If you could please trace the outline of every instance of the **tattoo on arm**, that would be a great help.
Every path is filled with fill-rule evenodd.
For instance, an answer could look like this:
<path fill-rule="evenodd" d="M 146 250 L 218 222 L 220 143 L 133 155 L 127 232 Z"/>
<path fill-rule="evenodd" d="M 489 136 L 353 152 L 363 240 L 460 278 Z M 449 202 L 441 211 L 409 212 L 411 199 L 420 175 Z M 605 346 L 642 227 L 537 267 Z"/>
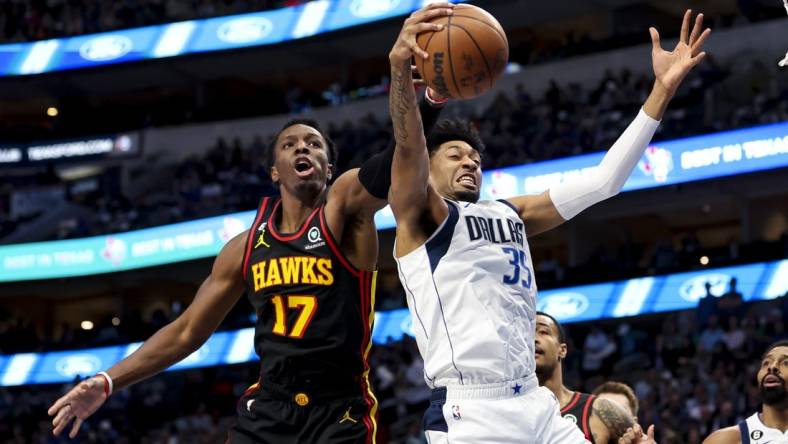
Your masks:
<path fill-rule="evenodd" d="M 607 399 L 596 399 L 593 404 L 592 409 L 592 414 L 598 417 L 601 422 L 606 426 L 609 432 L 609 442 L 617 442 L 619 438 L 623 436 L 628 428 L 634 426 L 634 420 L 629 412 L 622 406 L 614 402 Z"/>
<path fill-rule="evenodd" d="M 399 143 L 405 143 L 409 137 L 407 115 L 414 107 L 416 101 L 411 78 L 410 61 L 406 61 L 401 67 L 392 70 L 392 81 L 390 95 L 390 112 L 394 128 L 395 138 Z"/>

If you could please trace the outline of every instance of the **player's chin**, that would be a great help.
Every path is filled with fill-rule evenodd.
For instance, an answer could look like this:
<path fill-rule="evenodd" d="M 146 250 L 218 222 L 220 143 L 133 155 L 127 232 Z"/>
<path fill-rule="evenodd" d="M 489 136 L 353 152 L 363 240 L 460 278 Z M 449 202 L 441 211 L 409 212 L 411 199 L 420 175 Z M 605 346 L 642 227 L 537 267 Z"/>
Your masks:
<path fill-rule="evenodd" d="M 480 194 L 478 190 L 473 191 L 463 188 L 461 189 L 455 189 L 454 192 L 456 199 L 460 201 L 476 203 L 480 199 Z"/>

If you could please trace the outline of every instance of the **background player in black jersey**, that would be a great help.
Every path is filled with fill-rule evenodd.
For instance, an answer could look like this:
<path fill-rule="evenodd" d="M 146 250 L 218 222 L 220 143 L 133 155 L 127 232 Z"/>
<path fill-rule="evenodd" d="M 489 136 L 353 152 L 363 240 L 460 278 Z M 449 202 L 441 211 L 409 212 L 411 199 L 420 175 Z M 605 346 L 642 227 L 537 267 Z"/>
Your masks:
<path fill-rule="evenodd" d="M 629 386 L 621 382 L 613 381 L 606 381 L 595 388 L 591 394 L 597 398 L 606 399 L 616 402 L 629 410 L 633 418 L 637 418 L 639 407 L 639 403 L 633 389 Z"/>
<path fill-rule="evenodd" d="M 625 407 L 608 399 L 601 399 L 592 395 L 570 390 L 563 383 L 562 362 L 568 351 L 562 326 L 554 317 L 542 312 L 537 312 L 536 323 L 535 349 L 536 373 L 540 385 L 549 388 L 559 400 L 562 416 L 574 421 L 583 432 L 588 440 L 596 444 L 616 443 L 626 433 L 627 429 L 635 425 L 634 417 Z"/>
<path fill-rule="evenodd" d="M 50 407 L 55 436 L 71 425 L 70 436 L 75 437 L 82 422 L 104 403 L 111 393 L 160 372 L 191 354 L 209 338 L 245 290 L 258 315 L 255 337 L 256 352 L 261 356 L 261 378 L 239 399 L 237 420 L 230 432 L 228 443 L 374 443 L 376 402 L 369 388 L 367 363 L 374 312 L 374 272 L 379 252 L 373 214 L 386 205 L 394 146 L 366 161 L 361 168 L 340 175 L 330 188 L 338 149 L 315 122 L 299 119 L 283 126 L 270 149 L 268 163 L 273 181 L 278 184 L 281 198 L 263 198 L 252 228 L 229 241 L 215 260 L 210 274 L 201 285 L 193 301 L 180 317 L 154 334 L 138 350 L 109 369 L 80 383 Z M 421 23 L 449 13 L 449 9 L 434 4 L 414 14 L 423 29 L 436 30 L 438 25 Z M 438 112 L 422 105 L 426 126 L 436 121 Z"/>

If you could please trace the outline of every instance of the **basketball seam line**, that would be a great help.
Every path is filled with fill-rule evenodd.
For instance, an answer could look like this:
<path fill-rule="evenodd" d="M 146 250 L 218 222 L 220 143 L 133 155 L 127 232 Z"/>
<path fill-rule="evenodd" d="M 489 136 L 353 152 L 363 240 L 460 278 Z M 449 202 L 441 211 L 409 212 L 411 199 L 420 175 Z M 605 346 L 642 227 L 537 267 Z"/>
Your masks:
<path fill-rule="evenodd" d="M 460 99 L 465 99 L 457 83 L 456 75 L 454 70 L 453 59 L 451 49 L 451 34 L 452 18 L 450 15 L 448 19 L 447 34 L 447 50 L 450 69 L 451 67 L 452 79 L 457 93 L 460 97 Z"/>
<path fill-rule="evenodd" d="M 479 52 L 485 65 L 487 72 L 490 84 L 490 88 L 492 88 L 494 84 L 493 73 L 488 62 L 485 54 L 470 32 L 461 25 L 454 25 L 465 32 L 469 37 Z"/>
<path fill-rule="evenodd" d="M 484 25 L 490 28 L 496 32 L 506 46 L 507 50 L 509 50 L 508 40 L 505 36 L 505 34 L 502 34 L 498 29 L 486 22 L 475 17 L 471 16 L 455 14 L 451 14 L 454 17 L 466 18 L 475 21 Z"/>

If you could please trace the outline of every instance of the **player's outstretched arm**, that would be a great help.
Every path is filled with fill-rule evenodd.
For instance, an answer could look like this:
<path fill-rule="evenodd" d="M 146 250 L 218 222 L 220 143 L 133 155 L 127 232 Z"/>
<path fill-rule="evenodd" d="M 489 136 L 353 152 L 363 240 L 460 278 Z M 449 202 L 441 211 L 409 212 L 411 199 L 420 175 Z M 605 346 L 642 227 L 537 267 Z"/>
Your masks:
<path fill-rule="evenodd" d="M 419 33 L 430 31 L 439 31 L 444 26 L 427 22 L 431 19 L 452 14 L 454 6 L 449 3 L 441 2 L 431 4 L 412 14 L 406 21 L 389 55 L 391 70 L 391 82 L 389 108 L 392 121 L 396 145 L 392 167 L 392 183 L 389 195 L 389 200 L 397 222 L 397 255 L 406 254 L 425 240 L 424 231 L 419 224 L 429 210 L 429 217 L 433 222 L 442 220 L 448 212 L 446 205 L 429 186 L 429 159 L 421 115 L 417 106 L 415 91 L 411 83 L 412 73 L 411 61 L 413 57 L 427 58 L 429 56 L 417 43 L 416 38 Z"/>
<path fill-rule="evenodd" d="M 211 273 L 200 287 L 193 301 L 181 316 L 157 332 L 132 354 L 107 370 L 110 380 L 98 375 L 83 381 L 55 402 L 47 411 L 53 418 L 53 434 L 58 435 L 74 421 L 68 436 L 75 437 L 83 421 L 97 410 L 106 400 L 110 393 L 109 383 L 115 391 L 160 372 L 183 359 L 197 349 L 208 339 L 240 297 L 243 291 L 242 266 L 246 231 L 234 238 L 224 247 L 215 261 Z"/>
<path fill-rule="evenodd" d="M 526 225 L 529 235 L 534 235 L 556 227 L 593 205 L 618 194 L 640 159 L 652 138 L 668 104 L 689 71 L 706 57 L 702 47 L 711 30 L 703 29 L 703 15 L 699 13 L 690 33 L 692 11 L 686 10 L 678 43 L 672 51 L 662 49 L 658 32 L 655 28 L 650 28 L 652 43 L 652 60 L 655 82 L 651 92 L 638 115 L 608 151 L 591 178 L 581 177 L 564 182 L 537 196 L 521 196 L 509 200 L 517 208 Z"/>

